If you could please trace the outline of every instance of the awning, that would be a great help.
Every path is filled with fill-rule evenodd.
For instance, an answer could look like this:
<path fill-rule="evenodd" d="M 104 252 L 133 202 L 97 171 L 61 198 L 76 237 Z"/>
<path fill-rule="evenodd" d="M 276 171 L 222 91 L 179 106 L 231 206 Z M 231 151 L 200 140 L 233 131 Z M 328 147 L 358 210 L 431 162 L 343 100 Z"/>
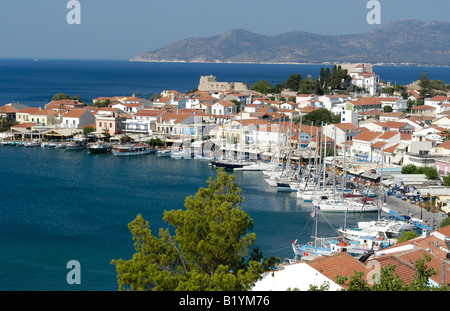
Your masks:
<path fill-rule="evenodd" d="M 399 164 L 401 163 L 403 159 L 403 155 L 399 155 L 401 154 L 397 155 L 394 157 L 392 162 L 395 164 Z"/>

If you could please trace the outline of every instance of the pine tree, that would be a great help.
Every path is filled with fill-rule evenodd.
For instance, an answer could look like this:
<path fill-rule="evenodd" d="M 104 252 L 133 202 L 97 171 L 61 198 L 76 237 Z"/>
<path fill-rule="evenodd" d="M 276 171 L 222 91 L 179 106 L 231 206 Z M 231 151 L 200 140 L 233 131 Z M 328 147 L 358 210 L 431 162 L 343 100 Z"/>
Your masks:
<path fill-rule="evenodd" d="M 254 233 L 248 233 L 253 227 L 253 220 L 242 209 L 240 205 L 243 201 L 241 190 L 234 181 L 234 177 L 220 170 L 216 180 L 209 179 L 209 188 L 200 188 L 194 196 L 187 197 L 185 201 L 185 209 L 165 212 L 163 218 L 165 222 L 175 228 L 175 236 L 171 235 L 169 229 L 160 229 L 158 238 L 152 235 L 148 222 L 140 215 L 128 225 L 132 234 L 136 252 L 130 260 L 117 259 L 110 262 L 115 265 L 118 275 L 119 290 L 182 290 L 186 291 L 199 290 L 241 291 L 250 289 L 258 279 L 263 271 L 261 263 L 253 260 L 252 255 L 246 264 L 244 261 L 256 238 Z"/>

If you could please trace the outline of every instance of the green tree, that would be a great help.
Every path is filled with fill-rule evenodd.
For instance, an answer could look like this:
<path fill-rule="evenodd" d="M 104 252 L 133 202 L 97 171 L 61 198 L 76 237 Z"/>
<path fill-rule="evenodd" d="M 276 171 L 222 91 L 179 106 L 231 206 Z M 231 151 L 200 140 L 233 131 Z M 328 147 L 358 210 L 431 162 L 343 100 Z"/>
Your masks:
<path fill-rule="evenodd" d="M 253 83 L 251 89 L 261 93 L 263 94 L 267 94 L 272 92 L 273 90 L 271 83 L 264 79 Z"/>
<path fill-rule="evenodd" d="M 66 100 L 69 99 L 69 95 L 68 95 L 64 93 L 59 93 L 55 94 L 52 98 L 52 101 Z"/>
<path fill-rule="evenodd" d="M 104 135 L 105 139 L 105 140 L 109 142 L 111 138 L 111 134 L 109 133 L 108 129 L 105 129 L 102 134 Z"/>
<path fill-rule="evenodd" d="M 201 291 L 210 290 L 233 291 L 249 290 L 260 277 L 263 271 L 260 263 L 253 260 L 243 262 L 256 238 L 254 233 L 248 233 L 253 227 L 253 220 L 242 209 L 240 205 L 243 201 L 241 190 L 234 181 L 234 177 L 220 170 L 215 180 L 208 179 L 209 188 L 201 187 L 194 196 L 188 196 L 185 201 L 185 209 L 166 211 L 163 218 L 165 222 L 175 228 L 175 235 L 171 235 L 169 229 L 159 229 L 159 237 L 155 237 L 151 232 L 148 222 L 140 215 L 128 225 L 132 234 L 136 252 L 130 260 L 117 259 L 110 262 L 117 267 L 119 290 L 166 290 Z"/>
<path fill-rule="evenodd" d="M 77 100 L 82 103 L 86 103 L 79 97 L 81 96 L 77 95 L 71 97 L 68 95 L 64 93 L 57 93 L 52 97 L 52 101 L 69 100 Z"/>
<path fill-rule="evenodd" d="M 97 101 L 92 104 L 93 106 L 100 107 L 105 107 L 110 106 L 108 105 L 112 102 L 111 101 L 110 99 L 106 99 L 102 101 Z"/>
<path fill-rule="evenodd" d="M 315 125 L 316 124 L 320 124 L 323 120 L 324 124 L 331 124 L 333 119 L 333 115 L 330 110 L 324 109 L 317 109 L 308 114 L 303 117 L 303 123 L 309 125 L 311 125 L 313 121 Z"/>
<path fill-rule="evenodd" d="M 419 78 L 419 87 L 420 85 L 419 93 L 422 99 L 425 99 L 426 95 L 431 96 L 432 90 L 432 83 L 430 79 L 429 80 L 428 72 L 425 71 L 424 70 Z"/>
<path fill-rule="evenodd" d="M 9 131 L 11 127 L 17 124 L 19 124 L 19 122 L 13 120 L 9 120 L 4 116 L 0 116 L 0 132 Z"/>
<path fill-rule="evenodd" d="M 389 113 L 393 111 L 393 108 L 390 106 L 385 106 L 383 110 L 384 110 L 385 113 Z"/>
<path fill-rule="evenodd" d="M 161 98 L 161 95 L 159 93 L 155 93 L 151 96 L 150 100 L 153 101 L 157 99 Z"/>
<path fill-rule="evenodd" d="M 419 236 L 417 232 L 413 230 L 409 230 L 409 231 L 404 232 L 400 238 L 399 238 L 397 242 L 399 243 L 407 241 L 415 238 Z"/>
<path fill-rule="evenodd" d="M 298 91 L 300 86 L 301 80 L 302 82 L 302 77 L 300 73 L 295 73 L 297 74 L 293 74 L 289 75 L 284 84 L 284 87 L 292 91 Z"/>
<path fill-rule="evenodd" d="M 87 136 L 91 133 L 95 131 L 94 128 L 90 127 L 86 127 L 84 128 L 83 129 L 83 135 L 86 136 Z"/>
<path fill-rule="evenodd" d="M 440 228 L 442 228 L 448 225 L 450 225 L 450 217 L 447 217 L 443 219 L 440 224 Z"/>
<path fill-rule="evenodd" d="M 412 164 L 408 164 L 410 165 L 403 166 L 402 169 L 402 174 L 413 174 L 417 171 L 417 167 L 414 165 Z"/>

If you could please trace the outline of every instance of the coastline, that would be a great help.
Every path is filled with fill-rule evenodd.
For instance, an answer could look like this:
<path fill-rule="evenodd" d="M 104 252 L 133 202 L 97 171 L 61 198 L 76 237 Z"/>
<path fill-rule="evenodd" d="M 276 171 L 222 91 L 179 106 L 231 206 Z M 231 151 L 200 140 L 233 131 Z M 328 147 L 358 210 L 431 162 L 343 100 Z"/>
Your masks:
<path fill-rule="evenodd" d="M 347 64 L 351 65 L 355 65 L 361 63 L 368 63 L 366 62 L 322 62 L 316 63 L 294 62 L 242 62 L 220 61 L 211 62 L 201 61 L 196 61 L 174 60 L 141 60 L 133 58 L 128 60 L 128 62 L 156 63 L 184 63 L 207 64 L 244 64 L 267 65 L 320 65 L 329 66 Z M 422 67 L 449 68 L 450 65 L 425 64 L 423 63 L 397 63 L 380 62 L 371 64 L 374 66 L 382 66 L 405 67 Z"/>

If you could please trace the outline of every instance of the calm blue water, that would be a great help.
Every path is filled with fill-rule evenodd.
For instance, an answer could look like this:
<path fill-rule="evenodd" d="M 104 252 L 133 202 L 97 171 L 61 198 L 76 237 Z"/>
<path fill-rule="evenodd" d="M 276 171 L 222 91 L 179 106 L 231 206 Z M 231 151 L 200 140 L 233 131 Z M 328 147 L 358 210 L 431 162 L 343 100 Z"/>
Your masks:
<path fill-rule="evenodd" d="M 183 92 L 197 88 L 200 76 L 214 74 L 219 81 L 230 82 L 244 82 L 250 85 L 262 79 L 270 81 L 272 85 L 283 82 L 291 73 L 300 73 L 305 77 L 309 74 L 315 77 L 319 74 L 321 65 L 270 65 L 248 64 L 207 64 L 185 63 L 139 63 L 124 61 L 49 60 L 41 60 L 37 62 L 30 60 L 22 60 L 0 59 L 0 105 L 12 102 L 22 102 L 29 106 L 42 106 L 49 102 L 54 94 L 62 92 L 71 95 L 80 95 L 86 102 L 90 103 L 91 99 L 101 96 L 115 96 L 130 95 L 134 93 L 145 97 L 168 89 L 172 89 Z M 426 69 L 432 79 L 444 80 L 450 78 L 450 67 L 396 67 L 382 66 L 374 67 L 374 71 L 385 81 L 405 85 L 417 80 L 422 72 Z"/>
<path fill-rule="evenodd" d="M 176 160 L 149 155 L 135 158 L 118 158 L 111 155 L 90 155 L 84 152 L 0 146 L 0 187 L 2 195 L 0 206 L 0 290 L 117 290 L 116 273 L 110 261 L 117 258 L 129 259 L 134 252 L 133 243 L 127 226 L 140 212 L 149 223 L 155 235 L 165 224 L 162 220 L 164 210 L 183 208 L 185 196 L 196 194 L 199 187 L 207 187 L 207 178 L 216 176 L 216 172 L 205 162 L 198 160 Z M 0 105 L 13 101 L 19 101 L 31 106 L 41 106 L 48 102 L 55 93 L 62 92 L 72 95 L 78 94 L 86 100 L 100 96 L 128 95 L 134 92 L 152 94 L 167 89 L 183 91 L 196 88 L 200 75 L 215 74 L 220 81 L 243 81 L 249 83 L 266 78 L 273 83 L 282 82 L 290 73 L 316 74 L 321 66 L 143 63 L 133 63 L 122 61 L 52 61 L 0 60 Z M 260 172 L 235 172 L 236 181 L 243 190 L 244 209 L 253 219 L 256 242 L 265 256 L 276 256 L 282 259 L 293 257 L 290 240 L 309 241 L 312 231 L 311 205 L 297 201 L 295 194 L 279 193 L 264 182 Z M 401 83 L 414 81 L 422 72 L 421 68 L 380 67 L 377 71 L 385 81 L 382 70 Z M 68 285 L 66 263 L 71 260 L 78 260 L 81 265 L 81 285 Z M 343 223 L 343 215 L 328 215 L 319 223 L 319 232 L 325 236 L 335 234 L 329 225 L 338 226 Z M 426 68 L 432 78 L 441 79 L 444 74 L 448 76 L 448 68 Z M 349 224 L 360 220 L 373 219 L 374 215 L 350 215 Z"/>
<path fill-rule="evenodd" d="M 127 226 L 140 212 L 149 223 L 155 235 L 161 227 L 167 227 L 162 220 L 164 210 L 182 209 L 185 197 L 196 193 L 199 187 L 207 187 L 207 178 L 216 176 L 216 172 L 206 162 L 199 160 L 176 160 L 149 155 L 133 158 L 119 158 L 112 155 L 91 155 L 84 151 L 68 151 L 53 149 L 0 146 L 2 200 L 0 210 L 0 290 L 117 290 L 116 271 L 110 263 L 111 259 L 130 259 L 134 251 L 133 242 Z M 260 247 L 265 256 L 276 256 L 282 259 L 293 257 L 290 240 L 308 241 L 313 232 L 310 204 L 298 204 L 295 194 L 279 193 L 264 182 L 260 172 L 235 172 L 236 180 L 243 190 L 244 210 L 254 219 L 254 228 L 257 238 L 256 245 Z M 66 281 L 67 270 L 66 265 L 69 260 L 78 260 L 81 265 L 81 285 L 69 285 Z M 327 236 L 335 234 L 329 224 L 336 226 L 343 223 L 342 215 L 327 215 L 319 224 L 320 232 Z M 373 219 L 373 215 L 354 215 L 349 217 L 353 223 L 365 219 Z"/>

